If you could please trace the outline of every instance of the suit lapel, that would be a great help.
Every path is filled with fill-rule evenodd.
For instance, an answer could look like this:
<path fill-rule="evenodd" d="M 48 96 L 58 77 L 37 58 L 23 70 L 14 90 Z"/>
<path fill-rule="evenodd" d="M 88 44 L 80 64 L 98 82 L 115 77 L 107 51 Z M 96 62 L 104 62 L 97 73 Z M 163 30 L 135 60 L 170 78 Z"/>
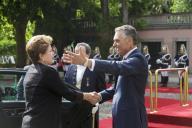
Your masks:
<path fill-rule="evenodd" d="M 73 85 L 76 85 L 76 80 L 77 70 L 77 66 L 76 65 L 72 65 L 72 72 L 71 70 L 72 76 L 71 75 L 72 79 L 73 83 L 72 81 Z"/>
<path fill-rule="evenodd" d="M 84 72 L 82 81 L 81 85 L 81 89 L 82 88 L 90 86 L 90 72 L 88 68 L 86 68 L 85 72 Z"/>

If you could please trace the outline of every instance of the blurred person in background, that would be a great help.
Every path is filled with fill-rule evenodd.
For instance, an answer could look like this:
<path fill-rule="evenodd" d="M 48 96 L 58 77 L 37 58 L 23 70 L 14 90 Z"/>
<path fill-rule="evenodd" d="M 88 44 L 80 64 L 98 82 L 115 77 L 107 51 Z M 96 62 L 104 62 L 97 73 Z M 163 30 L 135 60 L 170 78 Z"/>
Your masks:
<path fill-rule="evenodd" d="M 149 53 L 148 46 L 145 45 L 143 48 L 143 52 L 148 63 L 148 70 L 152 69 L 151 68 L 151 60 L 150 62 L 151 57 Z"/>
<path fill-rule="evenodd" d="M 158 59 L 156 60 L 156 64 L 157 63 L 159 68 L 162 69 L 171 68 L 171 54 L 169 54 L 168 46 L 166 45 L 164 45 L 163 47 L 162 45 L 161 52 Z M 167 86 L 169 80 L 169 76 L 168 71 L 161 71 L 161 87 L 167 87 Z"/>
<path fill-rule="evenodd" d="M 69 63 L 62 62 L 63 63 L 63 71 L 64 71 L 64 76 L 66 72 L 68 71 L 68 68 L 70 64 Z M 64 47 L 63 51 L 65 53 L 66 51 L 73 51 L 73 49 L 71 48 L 71 46 L 69 45 L 68 46 Z M 62 60 L 61 60 L 62 61 Z"/>
<path fill-rule="evenodd" d="M 161 52 L 158 59 L 157 58 L 156 62 L 158 65 L 160 69 L 172 68 L 171 67 L 171 54 L 169 54 L 168 46 L 166 45 L 165 45 L 161 47 Z M 168 71 L 161 71 L 161 87 L 167 87 L 167 84 L 169 80 L 169 75 Z"/>
<path fill-rule="evenodd" d="M 189 66 L 189 60 L 188 56 L 187 51 L 184 44 L 182 44 L 179 50 L 178 55 L 177 54 L 174 58 L 174 63 L 176 68 L 185 68 Z M 179 80 L 179 84 L 182 79 L 182 86 L 184 86 L 184 72 L 180 70 L 179 72 L 178 70 Z"/>
<path fill-rule="evenodd" d="M 100 48 L 97 46 L 96 45 L 94 52 L 93 60 L 94 59 L 101 59 L 102 57 L 100 53 Z"/>
<path fill-rule="evenodd" d="M 85 67 L 81 65 L 77 65 L 71 64 L 68 68 L 68 70 L 65 75 L 64 77 L 64 81 L 69 84 L 73 85 L 79 88 L 81 91 L 86 92 L 92 92 L 94 91 L 99 92 L 105 89 L 106 88 L 105 83 L 105 79 L 104 73 L 102 73 L 90 71 L 90 69 Z M 82 108 L 80 109 L 72 110 L 73 112 L 77 112 L 77 114 L 71 114 L 76 116 L 72 116 L 72 120 L 73 120 L 70 125 L 70 128 L 91 128 L 92 126 L 92 116 L 91 114 L 93 106 L 88 102 L 84 102 L 80 104 L 78 102 L 75 107 L 77 108 Z M 77 44 L 75 48 L 75 53 L 77 53 L 78 55 L 80 47 L 85 51 L 87 57 L 89 58 L 91 54 L 91 47 L 86 43 L 82 42 Z M 95 121 L 95 127 L 93 128 L 100 128 L 98 127 L 99 121 L 99 114 L 97 110 Z M 82 106 L 80 107 L 76 107 L 77 106 Z M 75 121 L 77 122 L 79 123 L 75 123 Z"/>
<path fill-rule="evenodd" d="M 109 57 L 108 55 L 107 60 L 114 61 L 120 61 L 122 59 L 118 52 L 117 53 L 117 49 L 116 48 L 112 46 L 111 48 L 110 46 L 109 53 Z M 115 85 L 117 81 L 118 76 L 117 75 L 107 74 L 108 78 L 107 78 L 109 82 L 109 84 L 112 84 L 110 85 L 108 86 L 110 87 L 111 86 L 115 86 Z"/>

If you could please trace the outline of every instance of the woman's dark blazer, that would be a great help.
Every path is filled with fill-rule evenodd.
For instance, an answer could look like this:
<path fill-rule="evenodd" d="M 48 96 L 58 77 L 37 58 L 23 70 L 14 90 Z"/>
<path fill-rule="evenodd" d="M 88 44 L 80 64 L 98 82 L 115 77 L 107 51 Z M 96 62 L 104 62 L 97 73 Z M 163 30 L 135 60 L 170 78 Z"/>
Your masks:
<path fill-rule="evenodd" d="M 75 101 L 82 101 L 83 97 L 83 94 L 74 89 L 68 88 L 70 87 L 63 83 L 59 76 L 58 72 L 53 68 L 49 66 L 38 63 L 38 64 L 33 65 L 32 64 L 28 70 L 24 79 L 24 86 L 26 102 L 26 109 L 23 115 L 23 117 L 22 128 L 58 128 L 60 123 L 60 110 L 62 98 L 62 96 L 68 100 Z"/>

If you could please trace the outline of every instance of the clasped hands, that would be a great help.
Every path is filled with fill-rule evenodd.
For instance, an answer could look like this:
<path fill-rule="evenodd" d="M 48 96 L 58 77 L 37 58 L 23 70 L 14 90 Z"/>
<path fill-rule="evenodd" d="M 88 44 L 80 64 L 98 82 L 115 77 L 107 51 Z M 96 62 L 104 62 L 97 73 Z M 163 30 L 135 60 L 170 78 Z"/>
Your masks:
<path fill-rule="evenodd" d="M 96 92 L 90 92 L 88 93 L 83 93 L 83 99 L 89 102 L 94 105 L 100 101 L 101 101 L 101 95 Z"/>

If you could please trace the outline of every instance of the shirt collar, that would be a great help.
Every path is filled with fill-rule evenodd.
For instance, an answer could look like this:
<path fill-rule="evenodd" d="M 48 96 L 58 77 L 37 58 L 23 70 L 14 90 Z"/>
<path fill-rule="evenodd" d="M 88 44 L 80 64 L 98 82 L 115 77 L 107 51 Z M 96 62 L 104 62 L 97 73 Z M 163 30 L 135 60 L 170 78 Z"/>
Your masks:
<path fill-rule="evenodd" d="M 128 57 L 133 51 L 137 49 L 137 47 L 134 48 L 127 53 L 123 56 L 124 59 Z"/>
<path fill-rule="evenodd" d="M 77 65 L 77 69 L 84 70 L 87 68 L 81 65 Z"/>

